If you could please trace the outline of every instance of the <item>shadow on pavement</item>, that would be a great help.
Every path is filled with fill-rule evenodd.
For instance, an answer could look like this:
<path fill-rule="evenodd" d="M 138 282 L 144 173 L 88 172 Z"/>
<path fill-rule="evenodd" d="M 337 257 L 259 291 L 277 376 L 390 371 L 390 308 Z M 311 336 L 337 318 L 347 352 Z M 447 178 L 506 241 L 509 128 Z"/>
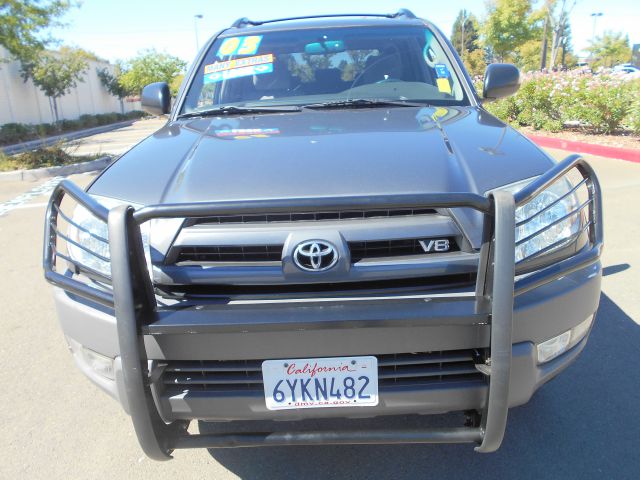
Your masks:
<path fill-rule="evenodd" d="M 640 327 L 603 293 L 597 321 L 586 349 L 574 364 L 552 382 L 541 389 L 527 405 L 510 410 L 507 432 L 501 449 L 495 454 L 475 454 L 472 445 L 329 446 L 317 447 L 275 447 L 244 449 L 221 449 L 208 451 L 216 461 L 243 479 L 302 478 L 306 479 L 403 478 L 489 479 L 504 478 L 639 478 L 640 466 L 637 444 L 640 437 L 640 414 L 636 411 L 640 398 L 640 369 L 635 361 L 640 351 Z M 375 427 L 461 426 L 462 415 L 391 418 L 352 421 L 306 423 L 304 428 L 320 428 L 331 425 L 343 428 Z M 254 431 L 275 428 L 279 430 L 295 428 L 282 423 L 253 425 L 222 425 L 200 423 L 200 432 L 213 433 L 234 430 Z"/>
<path fill-rule="evenodd" d="M 629 269 L 630 267 L 629 263 L 625 263 L 621 264 L 611 265 L 603 268 L 603 276 L 606 276 L 616 274 Z"/>

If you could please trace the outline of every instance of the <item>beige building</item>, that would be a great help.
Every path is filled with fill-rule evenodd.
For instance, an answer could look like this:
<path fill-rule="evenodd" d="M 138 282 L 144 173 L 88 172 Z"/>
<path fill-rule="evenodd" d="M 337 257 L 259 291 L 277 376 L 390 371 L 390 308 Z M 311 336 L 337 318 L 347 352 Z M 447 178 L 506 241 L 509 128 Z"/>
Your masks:
<path fill-rule="evenodd" d="M 20 62 L 10 60 L 10 54 L 0 46 L 0 125 L 14 122 L 36 124 L 54 122 L 54 117 L 52 108 L 49 99 L 29 80 L 25 83 L 20 75 Z M 58 99 L 58 111 L 60 119 L 74 119 L 84 114 L 92 114 L 120 112 L 120 104 L 118 99 L 110 95 L 102 85 L 95 70 L 105 68 L 113 71 L 114 66 L 106 62 L 89 61 L 89 66 L 82 82 L 78 82 L 77 87 L 68 94 Z M 140 110 L 140 103 L 125 101 L 125 111 Z"/>

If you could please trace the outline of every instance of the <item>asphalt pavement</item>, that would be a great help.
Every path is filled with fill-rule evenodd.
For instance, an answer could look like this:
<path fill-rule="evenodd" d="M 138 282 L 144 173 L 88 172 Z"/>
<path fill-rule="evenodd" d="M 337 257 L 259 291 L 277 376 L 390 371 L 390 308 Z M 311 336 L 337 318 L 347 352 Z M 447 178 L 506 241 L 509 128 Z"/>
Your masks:
<path fill-rule="evenodd" d="M 284 478 L 327 479 L 391 478 L 482 479 L 599 478 L 632 479 L 640 477 L 640 455 L 636 452 L 640 433 L 640 417 L 636 411 L 640 397 L 640 369 L 635 362 L 640 351 L 640 249 L 637 242 L 640 237 L 640 164 L 588 156 L 597 171 L 604 188 L 605 240 L 603 293 L 597 322 L 585 351 L 574 365 L 539 391 L 527 405 L 510 410 L 505 442 L 496 454 L 476 454 L 470 445 L 341 446 L 177 451 L 170 462 L 155 462 L 146 458 L 137 444 L 130 420 L 117 403 L 88 381 L 74 366 L 56 319 L 50 286 L 42 279 L 41 256 L 44 207 L 52 183 L 42 186 L 47 181 L 0 184 L 0 204 L 31 191 L 19 205 L 0 214 L 0 356 L 2 388 L 0 394 L 0 453 L 0 478 L 72 478 L 143 478 L 280 479 Z M 379 428 L 426 425 L 460 425 L 460 415 L 379 419 L 354 422 Z M 82 174 L 70 178 L 85 186 L 94 175 Z M 236 427 L 202 425 L 207 431 Z M 115 137 L 110 144 L 126 149 Z M 553 152 L 560 159 L 567 152 Z M 85 143 L 82 148 L 97 148 Z"/>

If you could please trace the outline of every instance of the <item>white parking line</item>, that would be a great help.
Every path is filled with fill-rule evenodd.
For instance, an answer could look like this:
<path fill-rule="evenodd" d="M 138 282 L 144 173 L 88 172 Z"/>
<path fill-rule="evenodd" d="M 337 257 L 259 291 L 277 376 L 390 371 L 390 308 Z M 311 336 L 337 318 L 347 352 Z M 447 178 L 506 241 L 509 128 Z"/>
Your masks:
<path fill-rule="evenodd" d="M 34 208 L 39 208 L 44 207 L 48 205 L 48 202 L 40 202 L 36 203 L 30 203 L 17 206 L 14 209 L 16 210 Z"/>
<path fill-rule="evenodd" d="M 50 179 L 29 191 L 18 196 L 11 200 L 1 203 L 0 204 L 0 216 L 4 215 L 10 211 L 19 208 L 25 208 L 25 204 L 38 196 L 50 194 L 60 181 L 64 179 L 61 175 Z M 44 204 L 35 204 L 33 206 L 41 206 Z"/>

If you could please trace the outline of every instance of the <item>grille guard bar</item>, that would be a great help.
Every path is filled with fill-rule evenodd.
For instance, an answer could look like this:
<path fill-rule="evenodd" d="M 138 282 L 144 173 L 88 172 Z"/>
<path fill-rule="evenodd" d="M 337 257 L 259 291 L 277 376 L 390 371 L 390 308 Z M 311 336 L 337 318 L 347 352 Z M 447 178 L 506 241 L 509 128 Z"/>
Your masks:
<path fill-rule="evenodd" d="M 286 199 L 150 206 L 134 211 L 133 207 L 124 205 L 108 210 L 72 182 L 64 180 L 53 191 L 46 214 L 43 262 L 46 280 L 71 293 L 115 310 L 126 398 L 139 442 L 146 454 L 156 460 L 170 460 L 173 449 L 198 447 L 216 448 L 288 445 L 426 443 L 477 443 L 476 452 L 491 452 L 500 447 L 507 421 L 512 344 L 513 297 L 597 262 L 601 254 L 603 237 L 601 195 L 599 183 L 591 166 L 578 155 L 571 155 L 514 195 L 503 191 L 492 192 L 487 197 L 466 193 Z M 335 208 L 402 208 L 410 206 L 424 208 L 470 208 L 483 213 L 485 218 L 476 292 L 476 302 L 489 303 L 491 325 L 489 383 L 486 405 L 479 425 L 470 427 L 414 430 L 389 430 L 221 434 L 217 435 L 187 434 L 187 422 L 179 421 L 167 424 L 161 419 L 151 393 L 147 359 L 142 340 L 141 327 L 154 322 L 157 305 L 144 254 L 140 225 L 150 219 L 284 211 L 294 204 L 311 212 Z M 515 208 L 529 200 L 575 167 L 585 180 L 591 201 L 589 208 L 589 246 L 570 257 L 520 279 L 515 279 L 514 249 L 515 245 Z M 60 205 L 67 194 L 108 225 L 113 293 L 96 288 L 56 271 L 57 222 Z"/>

